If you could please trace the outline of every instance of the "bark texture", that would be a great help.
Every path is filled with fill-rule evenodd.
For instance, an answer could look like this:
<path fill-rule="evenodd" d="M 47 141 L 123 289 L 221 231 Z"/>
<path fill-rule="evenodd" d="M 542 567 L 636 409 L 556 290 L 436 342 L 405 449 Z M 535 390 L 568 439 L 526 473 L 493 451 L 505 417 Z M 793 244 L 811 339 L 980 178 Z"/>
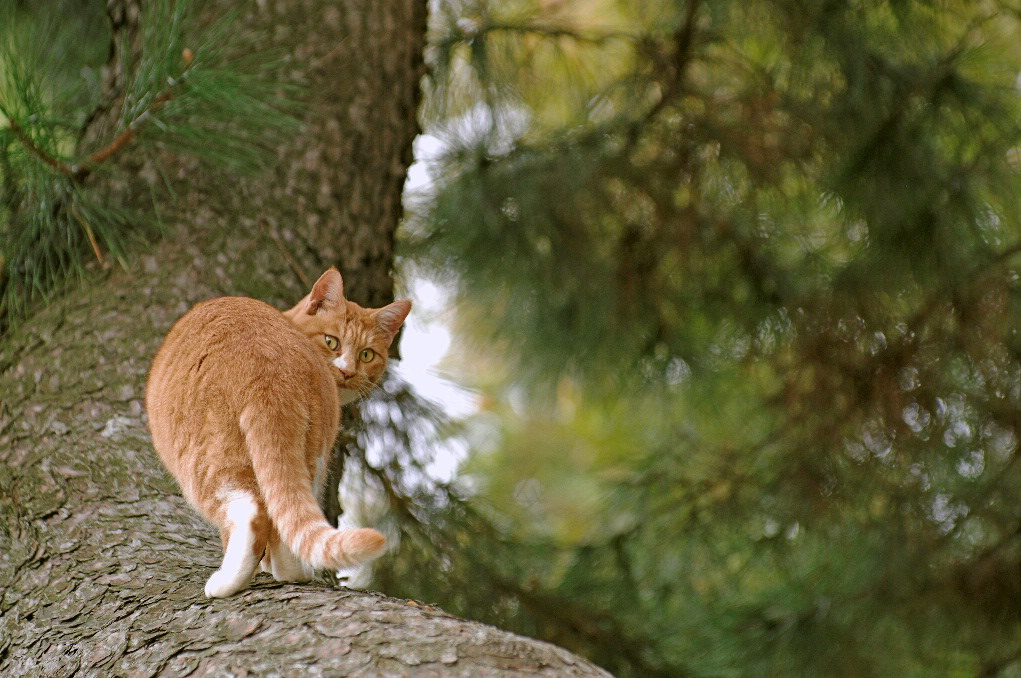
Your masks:
<path fill-rule="evenodd" d="M 288 49 L 290 77 L 309 88 L 304 134 L 277 142 L 278 166 L 266 176 L 243 181 L 218 177 L 186 165 L 163 167 L 181 195 L 178 210 L 163 212 L 172 236 L 126 271 L 119 271 L 53 303 L 0 341 L 0 676 L 297 675 L 606 675 L 599 669 L 560 648 L 455 618 L 428 606 L 319 584 L 281 585 L 260 574 L 251 589 L 226 600 L 205 600 L 201 587 L 221 559 L 217 534 L 186 505 L 151 448 L 141 402 L 150 359 L 172 322 L 197 300 L 231 294 L 255 296 L 281 307 L 303 295 L 301 276 L 314 276 L 330 263 L 342 267 L 349 297 L 375 306 L 392 299 L 393 236 L 400 210 L 400 190 L 417 126 L 415 116 L 424 32 L 424 3 L 395 0 L 369 3 L 265 0 L 252 4 L 248 22 L 269 28 L 272 44 Z"/>
<path fill-rule="evenodd" d="M 452 675 L 479 676 L 523 671 L 535 675 L 606 675 L 561 648 L 458 619 L 429 607 L 372 594 L 336 589 L 327 584 L 281 585 L 259 574 L 252 589 L 226 600 L 205 600 L 201 587 L 220 560 L 217 534 L 186 505 L 153 452 L 143 418 L 142 395 L 149 360 L 168 325 L 194 300 L 220 294 L 232 285 L 230 271 L 204 243 L 167 243 L 138 267 L 51 305 L 5 340 L 0 360 L 0 676 L 127 675 Z M 207 272 L 222 270 L 198 284 L 183 262 Z"/>

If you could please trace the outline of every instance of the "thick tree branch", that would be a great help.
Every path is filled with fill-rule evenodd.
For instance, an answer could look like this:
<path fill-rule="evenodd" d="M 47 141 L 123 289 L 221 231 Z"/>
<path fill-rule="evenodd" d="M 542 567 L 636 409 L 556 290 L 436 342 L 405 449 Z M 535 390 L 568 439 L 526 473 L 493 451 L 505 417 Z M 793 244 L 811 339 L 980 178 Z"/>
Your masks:
<path fill-rule="evenodd" d="M 150 355 L 182 306 L 218 294 L 245 292 L 234 286 L 246 264 L 216 272 L 216 252 L 240 250 L 245 239 L 227 235 L 213 242 L 199 240 L 200 250 L 168 244 L 144 263 L 142 271 L 120 273 L 108 283 L 55 302 L 7 337 L 0 350 L 0 392 L 5 393 L 0 411 L 0 592 L 0 674 L 7 676 L 70 675 L 80 672 L 108 675 L 136 675 L 284 671 L 313 665 L 324 674 L 486 676 L 515 672 L 556 676 L 607 675 L 592 665 L 559 648 L 449 616 L 428 606 L 316 584 L 281 586 L 262 574 L 251 589 L 227 600 L 206 600 L 201 586 L 220 558 L 217 534 L 188 507 L 152 451 L 140 405 Z M 202 279 L 181 273 L 194 267 L 203 272 Z"/>

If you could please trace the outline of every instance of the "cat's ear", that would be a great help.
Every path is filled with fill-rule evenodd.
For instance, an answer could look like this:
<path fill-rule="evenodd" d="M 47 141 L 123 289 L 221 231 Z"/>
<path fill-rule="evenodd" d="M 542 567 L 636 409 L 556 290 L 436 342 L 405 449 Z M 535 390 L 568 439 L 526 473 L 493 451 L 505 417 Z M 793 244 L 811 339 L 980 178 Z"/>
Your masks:
<path fill-rule="evenodd" d="M 334 266 L 323 273 L 314 285 L 308 299 L 305 311 L 308 315 L 313 315 L 319 312 L 332 310 L 343 298 L 343 282 L 341 274 Z"/>
<path fill-rule="evenodd" d="M 385 333 L 389 335 L 391 342 L 411 310 L 412 303 L 410 299 L 401 299 L 379 309 L 376 313 L 376 321 L 378 325 Z"/>

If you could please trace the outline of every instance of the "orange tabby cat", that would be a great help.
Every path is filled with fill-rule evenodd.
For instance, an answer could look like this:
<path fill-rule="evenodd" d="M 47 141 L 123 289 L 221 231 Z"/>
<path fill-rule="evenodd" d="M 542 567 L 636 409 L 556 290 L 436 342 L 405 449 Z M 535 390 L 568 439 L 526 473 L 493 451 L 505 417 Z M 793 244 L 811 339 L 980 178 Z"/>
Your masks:
<path fill-rule="evenodd" d="M 223 563 L 204 586 L 207 597 L 225 597 L 246 587 L 259 564 L 279 581 L 306 581 L 315 569 L 348 567 L 377 557 L 384 550 L 385 536 L 372 529 L 336 530 L 327 522 L 315 498 L 323 481 L 325 462 L 338 432 L 340 407 L 367 393 L 385 369 L 388 348 L 410 310 L 411 300 L 399 300 L 379 309 L 366 309 L 344 298 L 341 274 L 334 268 L 321 275 L 308 296 L 285 313 L 257 300 L 237 297 L 218 298 L 196 305 L 174 325 L 154 359 L 147 386 L 146 405 L 154 446 L 191 504 L 219 527 L 224 548 Z"/>

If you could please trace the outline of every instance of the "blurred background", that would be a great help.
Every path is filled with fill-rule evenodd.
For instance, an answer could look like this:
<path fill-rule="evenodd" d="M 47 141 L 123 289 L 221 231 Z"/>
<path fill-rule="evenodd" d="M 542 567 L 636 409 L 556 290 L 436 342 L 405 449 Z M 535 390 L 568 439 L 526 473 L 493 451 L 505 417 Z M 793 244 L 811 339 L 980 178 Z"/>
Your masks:
<path fill-rule="evenodd" d="M 1021 5 L 1010 0 L 522 0 L 430 1 L 420 124 L 396 248 L 397 288 L 416 299 L 397 364 L 380 395 L 362 404 L 358 432 L 349 436 L 342 493 L 343 519 L 388 530 L 394 551 L 355 581 L 573 649 L 621 676 L 1021 676 L 1021 208 Z M 38 18 L 30 3 L 13 3 L 7 27 Z M 76 10 L 65 21 L 102 24 L 100 15 Z M 7 187 L 18 175 L 5 151 Z"/>

